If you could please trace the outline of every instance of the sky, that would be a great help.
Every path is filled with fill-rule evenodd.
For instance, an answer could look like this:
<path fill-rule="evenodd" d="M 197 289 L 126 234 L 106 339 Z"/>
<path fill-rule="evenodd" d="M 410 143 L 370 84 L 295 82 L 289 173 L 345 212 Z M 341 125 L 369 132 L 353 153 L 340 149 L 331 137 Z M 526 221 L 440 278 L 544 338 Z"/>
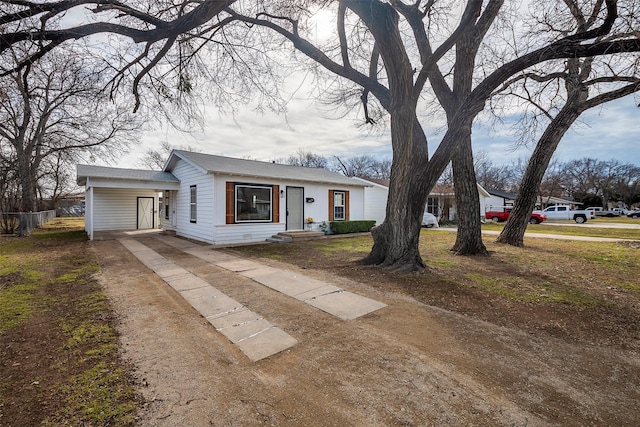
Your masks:
<path fill-rule="evenodd" d="M 325 156 L 337 156 L 344 158 L 368 154 L 381 160 L 392 156 L 389 128 L 373 131 L 362 124 L 363 115 L 361 110 L 340 119 L 326 117 L 330 114 L 307 94 L 313 89 L 302 87 L 289 102 L 287 115 L 266 112 L 260 115 L 248 107 L 239 110 L 235 116 L 222 115 L 212 107 L 207 110 L 203 128 L 198 128 L 189 133 L 177 131 L 160 124 L 152 124 L 151 129 L 142 133 L 140 145 L 130 146 L 130 152 L 120 160 L 119 167 L 141 167 L 140 160 L 146 150 L 159 148 L 163 140 L 174 146 L 189 146 L 204 153 L 267 161 L 284 158 L 301 150 Z M 640 109 L 634 96 L 629 96 L 584 113 L 581 118 L 564 137 L 556 152 L 555 158 L 560 161 L 568 161 L 588 157 L 603 160 L 615 160 L 640 166 Z M 472 137 L 475 152 L 483 151 L 496 165 L 505 165 L 528 159 L 533 147 L 513 147 L 516 137 L 505 131 L 492 131 L 480 116 L 476 119 Z M 444 134 L 445 115 L 421 123 L 429 141 L 429 153 L 433 153 Z M 315 15 L 315 37 L 319 42 L 333 34 L 334 28 L 328 11 L 322 10 Z M 297 81 L 290 86 L 299 88 Z"/>
<path fill-rule="evenodd" d="M 258 113 L 248 108 L 239 110 L 234 117 L 223 115 L 212 109 L 207 111 L 204 128 L 187 133 L 156 124 L 142 134 L 141 144 L 129 147 L 131 152 L 118 161 L 118 167 L 135 168 L 143 167 L 140 161 L 146 149 L 158 149 L 164 140 L 175 146 L 189 146 L 198 151 L 209 154 L 266 161 L 288 157 L 301 150 L 329 157 L 334 155 L 343 158 L 368 154 L 380 159 L 392 157 L 389 129 L 373 132 L 367 127 L 358 126 L 363 120 L 361 110 L 345 118 L 327 118 L 327 113 L 317 106 L 315 101 L 298 97 L 290 101 L 287 114 Z M 615 160 L 640 166 L 640 111 L 632 95 L 583 114 L 580 122 L 575 124 L 562 140 L 554 157 L 562 162 L 587 157 L 603 160 Z M 514 147 L 515 138 L 506 132 L 497 133 L 489 129 L 487 124 L 477 120 L 473 133 L 474 152 L 484 151 L 495 165 L 508 165 L 521 159 L 527 160 L 533 148 Z M 429 152 L 433 153 L 444 133 L 441 123 L 423 123 L 429 142 Z"/>

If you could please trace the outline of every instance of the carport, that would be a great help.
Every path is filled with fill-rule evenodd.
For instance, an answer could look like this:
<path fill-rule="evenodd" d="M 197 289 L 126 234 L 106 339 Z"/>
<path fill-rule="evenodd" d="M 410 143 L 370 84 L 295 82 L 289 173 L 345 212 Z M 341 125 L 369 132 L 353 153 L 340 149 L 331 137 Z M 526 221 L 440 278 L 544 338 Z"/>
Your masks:
<path fill-rule="evenodd" d="M 161 227 L 160 206 L 160 193 L 179 189 L 179 180 L 172 174 L 168 172 L 145 170 L 124 169 L 89 165 L 77 165 L 77 184 L 85 186 L 85 229 L 91 241 L 96 231 L 153 229 Z"/>

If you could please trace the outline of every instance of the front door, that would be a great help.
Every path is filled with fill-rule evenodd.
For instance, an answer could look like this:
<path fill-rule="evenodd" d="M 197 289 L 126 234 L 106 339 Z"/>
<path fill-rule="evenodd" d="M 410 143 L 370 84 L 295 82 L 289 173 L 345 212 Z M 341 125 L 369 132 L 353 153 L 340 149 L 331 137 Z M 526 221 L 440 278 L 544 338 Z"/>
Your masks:
<path fill-rule="evenodd" d="M 154 197 L 137 197 L 137 229 L 151 229 L 155 227 L 154 221 L 154 217 L 153 213 L 154 209 Z"/>
<path fill-rule="evenodd" d="M 286 230 L 302 230 L 304 226 L 304 218 L 303 205 L 304 189 L 301 187 L 287 187 L 286 192 L 286 207 L 287 211 Z"/>

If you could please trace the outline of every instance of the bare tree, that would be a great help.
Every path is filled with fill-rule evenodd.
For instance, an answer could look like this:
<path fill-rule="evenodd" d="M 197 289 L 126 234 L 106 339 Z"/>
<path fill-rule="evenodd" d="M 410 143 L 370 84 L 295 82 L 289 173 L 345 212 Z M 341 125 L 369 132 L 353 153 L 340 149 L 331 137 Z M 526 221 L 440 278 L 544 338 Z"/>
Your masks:
<path fill-rule="evenodd" d="M 566 169 L 562 163 L 552 160 L 547 168 L 547 169 L 540 185 L 538 196 L 535 204 L 541 206 L 549 204 L 550 198 L 553 197 L 561 197 L 565 196 L 565 189 L 567 177 L 566 172 L 565 174 Z"/>
<path fill-rule="evenodd" d="M 606 57 L 601 60 L 597 57 L 577 58 L 568 58 L 561 71 L 547 73 L 540 70 L 530 70 L 513 79 L 523 83 L 521 97 L 531 100 L 532 104 L 542 109 L 544 114 L 550 121 L 537 143 L 520 186 L 519 193 L 508 221 L 497 239 L 500 242 L 521 247 L 530 214 L 534 207 L 542 179 L 556 149 L 562 138 L 584 111 L 633 93 L 640 89 L 640 74 L 638 68 L 638 56 L 619 58 Z M 597 22 L 600 10 L 605 5 L 597 1 L 591 9 L 582 10 L 580 2 L 565 0 L 571 14 L 567 23 L 562 22 L 557 15 L 542 24 L 546 28 L 565 28 L 571 24 L 580 32 L 585 32 Z M 633 7 L 629 7 L 630 16 L 610 32 L 599 36 L 598 40 L 618 40 L 633 32 L 638 24 L 633 17 Z M 543 86 L 545 90 L 538 93 L 546 97 L 549 90 L 564 102 L 555 115 L 552 109 L 559 101 L 543 104 L 532 97 L 527 85 L 532 82 Z M 513 88 L 513 80 L 505 83 Z M 564 34 L 561 29 L 557 29 L 558 34 Z"/>
<path fill-rule="evenodd" d="M 474 154 L 474 167 L 477 177 L 477 182 L 486 189 L 493 189 L 507 191 L 512 191 L 517 184 L 516 179 L 517 181 L 516 167 L 512 165 L 496 165 L 486 152 L 477 150 Z"/>
<path fill-rule="evenodd" d="M 338 156 L 334 156 L 335 169 L 339 172 L 346 176 L 355 177 L 379 179 L 389 179 L 391 172 L 391 160 L 389 159 L 378 160 L 374 156 L 368 155 L 361 155 L 343 159 Z"/>
<path fill-rule="evenodd" d="M 160 148 L 154 149 L 147 149 L 139 162 L 140 166 L 155 170 L 162 170 L 170 156 L 172 150 L 176 149 L 196 152 L 200 150 L 190 146 L 178 145 L 179 146 L 173 145 L 166 141 L 161 141 Z"/>
<path fill-rule="evenodd" d="M 291 42 L 295 48 L 345 85 L 345 94 L 357 95 L 357 101 L 362 103 L 366 122 L 376 121 L 371 112 L 376 105 L 389 115 L 393 153 L 390 190 L 385 221 L 373 230 L 374 246 L 364 262 L 410 271 L 423 268 L 425 264 L 418 251 L 421 218 L 428 194 L 455 154 L 460 156 L 462 176 L 472 177 L 470 163 L 470 134 L 473 121 L 495 90 L 513 76 L 539 63 L 562 58 L 580 58 L 640 50 L 640 41 L 632 34 L 617 40 L 602 40 L 619 17 L 616 0 L 606 0 L 607 8 L 597 15 L 597 24 L 585 31 L 565 27 L 565 36 L 550 42 L 539 37 L 537 43 L 523 48 L 516 58 L 499 62 L 470 89 L 467 80 L 473 76 L 469 66 L 459 68 L 461 84 L 452 90 L 462 98 L 448 112 L 448 130 L 433 155 L 429 157 L 426 137 L 418 119 L 418 106 L 427 84 L 438 66 L 448 68 L 446 55 L 455 47 L 459 54 L 474 53 L 475 40 L 470 34 L 481 38 L 495 8 L 501 8 L 502 1 L 469 1 L 461 6 L 461 18 L 446 31 L 447 25 L 440 25 L 439 18 L 447 8 L 437 1 L 413 2 L 371 0 L 311 1 L 281 1 L 267 2 L 205 0 L 199 3 L 173 5 L 159 2 L 148 9 L 138 9 L 119 3 L 95 1 L 97 22 L 63 30 L 47 31 L 47 21 L 72 7 L 93 2 L 81 1 L 39 4 L 4 1 L 17 12 L 0 15 L 0 22 L 8 27 L 0 41 L 0 52 L 17 43 L 30 43 L 38 49 L 19 63 L 26 64 L 65 41 L 103 32 L 109 32 L 132 40 L 144 46 L 144 50 L 122 70 L 134 73 L 133 86 L 135 99 L 140 100 L 140 85 L 157 65 L 182 40 L 190 41 L 189 59 L 209 40 L 222 44 L 229 35 L 226 26 L 242 22 L 246 41 L 277 40 L 276 34 Z M 305 36 L 305 18 L 322 6 L 336 11 L 336 35 L 327 43 L 316 43 Z M 191 81 L 179 67 L 185 57 L 177 54 L 172 68 L 180 89 L 190 91 Z M 26 16 L 43 18 L 37 28 L 25 29 L 17 26 Z M 479 248 L 476 221 L 470 217 L 470 238 L 476 240 L 467 247 Z M 238 63 L 243 61 L 229 47 L 227 57 Z M 465 194 L 476 192 L 468 180 L 463 180 Z M 114 9 L 119 12 L 118 23 L 112 22 Z M 413 46 L 418 47 L 419 57 L 413 55 Z M 272 31 L 271 35 L 261 33 L 260 28 Z M 437 73 L 447 77 L 448 70 Z M 449 8 L 459 4 L 451 2 Z"/>
<path fill-rule="evenodd" d="M 2 90 L 7 95 L 0 99 L 0 138 L 2 159 L 16 174 L 21 196 L 20 211 L 35 211 L 39 181 L 43 173 L 42 169 L 50 158 L 56 163 L 63 158 L 69 161 L 75 161 L 92 156 L 115 157 L 131 142 L 135 141 L 133 133 L 138 127 L 129 113 L 106 101 L 100 93 L 100 70 L 93 68 L 90 61 L 76 56 L 50 55 L 46 61 L 24 67 L 8 75 L 2 82 Z"/>
<path fill-rule="evenodd" d="M 273 162 L 295 166 L 318 168 L 329 169 L 329 161 L 325 157 L 301 148 L 297 150 L 296 154 L 289 155 L 286 159 L 277 159 Z"/>
<path fill-rule="evenodd" d="M 599 15 L 601 25 L 585 31 L 579 31 L 521 55 L 499 66 L 471 90 L 461 91 L 462 101 L 456 104 L 448 118 L 449 127 L 443 139 L 432 157 L 428 158 L 425 135 L 416 117 L 417 103 L 426 82 L 434 73 L 439 60 L 458 43 L 468 43 L 459 52 L 472 52 L 475 41 L 468 33 L 482 37 L 482 30 L 491 17 L 494 7 L 501 7 L 501 2 L 488 2 L 484 9 L 481 2 L 468 2 L 459 23 L 440 44 L 437 49 L 432 49 L 429 28 L 425 21 L 432 16 L 434 3 L 407 5 L 400 1 L 389 4 L 377 1 L 345 1 L 340 2 L 338 13 L 338 29 L 340 44 L 340 62 L 335 61 L 300 36 L 295 21 L 290 18 L 261 14 L 254 18 L 246 16 L 237 18 L 251 24 L 259 25 L 275 30 L 293 42 L 295 47 L 330 71 L 363 87 L 362 101 L 366 102 L 369 95 L 373 95 L 390 117 L 392 144 L 394 154 L 389 197 L 385 222 L 373 230 L 374 246 L 363 262 L 388 266 L 404 270 L 415 270 L 424 266 L 417 248 L 421 215 L 429 192 L 455 153 L 462 158 L 461 167 L 464 175 L 472 178 L 459 181 L 465 189 L 459 193 L 471 197 L 476 190 L 469 165 L 471 124 L 493 92 L 510 77 L 536 64 L 553 59 L 599 55 L 606 53 L 635 50 L 640 46 L 636 40 L 629 39 L 603 42 L 597 38 L 609 32 L 617 17 L 617 5 L 615 1 L 607 1 L 607 11 Z M 353 12 L 373 38 L 367 67 L 359 71 L 350 57 L 353 47 L 347 40 L 344 22 L 349 22 L 347 10 Z M 421 52 L 419 61 L 413 62 L 403 38 L 408 33 L 401 31 L 400 17 L 404 18 L 414 37 L 414 42 Z M 472 225 L 467 228 L 471 235 L 464 235 L 460 241 L 472 251 L 483 250 L 478 228 Z M 461 68 L 461 82 L 470 78 L 466 66 Z M 470 223 L 480 221 L 469 216 Z M 380 61 L 385 68 L 377 68 Z"/>
<path fill-rule="evenodd" d="M 606 161 L 589 158 L 584 158 L 566 162 L 561 165 L 562 185 L 564 192 L 575 200 L 607 208 L 613 202 L 622 202 L 628 205 L 634 203 L 638 197 L 637 191 L 640 180 L 640 167 L 630 164 L 624 164 L 614 159 Z"/>

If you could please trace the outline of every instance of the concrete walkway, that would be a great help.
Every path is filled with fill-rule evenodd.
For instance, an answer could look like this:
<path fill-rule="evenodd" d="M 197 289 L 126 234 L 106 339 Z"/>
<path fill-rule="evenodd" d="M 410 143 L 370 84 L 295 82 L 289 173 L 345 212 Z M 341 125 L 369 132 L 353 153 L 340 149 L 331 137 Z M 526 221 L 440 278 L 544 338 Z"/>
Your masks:
<path fill-rule="evenodd" d="M 277 269 L 252 261 L 233 256 L 219 251 L 178 238 L 154 234 L 153 237 L 168 245 L 222 268 L 242 275 L 274 290 L 296 299 L 344 320 L 352 320 L 384 307 L 385 304 L 347 291 L 343 289 L 309 277 L 290 271 Z"/>
<path fill-rule="evenodd" d="M 287 349 L 297 344 L 297 340 L 238 302 L 227 296 L 205 281 L 165 258 L 143 244 L 131 238 L 122 238 L 118 241 L 146 266 L 152 270 L 174 289 L 219 331 L 240 348 L 243 353 L 252 361 L 257 361 Z"/>
<path fill-rule="evenodd" d="M 126 248 L 146 266 L 152 270 L 174 289 L 219 331 L 235 344 L 254 362 L 285 350 L 297 344 L 297 340 L 253 311 L 219 291 L 209 283 L 162 256 L 147 246 L 131 237 L 117 239 Z M 278 269 L 237 257 L 179 238 L 161 235 L 157 233 L 146 233 L 144 237 L 154 237 L 163 243 L 231 272 L 239 274 L 254 281 L 344 320 L 352 320 L 386 306 L 386 304 L 346 291 L 336 286 L 289 271 Z"/>

